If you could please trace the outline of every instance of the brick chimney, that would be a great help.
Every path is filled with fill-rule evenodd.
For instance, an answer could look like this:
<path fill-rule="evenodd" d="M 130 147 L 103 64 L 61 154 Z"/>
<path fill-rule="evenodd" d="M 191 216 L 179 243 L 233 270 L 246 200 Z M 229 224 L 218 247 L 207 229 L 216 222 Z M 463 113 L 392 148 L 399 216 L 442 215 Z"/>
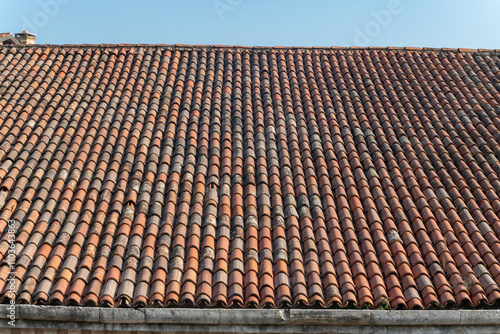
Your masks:
<path fill-rule="evenodd" d="M 31 45 L 35 44 L 36 36 L 36 34 L 29 33 L 27 30 L 25 30 L 21 33 L 16 33 L 15 35 L 16 39 L 20 42 L 21 45 Z"/>

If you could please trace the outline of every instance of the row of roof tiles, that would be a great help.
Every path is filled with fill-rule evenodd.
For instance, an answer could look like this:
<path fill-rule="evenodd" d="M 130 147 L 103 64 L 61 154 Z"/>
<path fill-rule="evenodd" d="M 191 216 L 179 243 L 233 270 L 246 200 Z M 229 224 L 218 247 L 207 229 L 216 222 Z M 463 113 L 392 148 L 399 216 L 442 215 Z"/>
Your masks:
<path fill-rule="evenodd" d="M 137 44 L 123 43 L 115 44 L 104 43 L 100 44 L 55 44 L 33 45 L 18 45 L 10 47 L 27 48 L 38 48 L 42 47 L 53 48 L 86 48 L 88 47 L 95 48 L 153 48 L 158 47 L 163 49 L 180 50 L 195 50 L 199 49 L 206 50 L 210 49 L 263 50 L 350 50 L 378 50 L 382 51 L 387 50 L 400 51 L 404 50 L 409 51 L 429 51 L 438 52 L 442 51 L 446 52 L 475 53 L 479 52 L 484 53 L 491 53 L 500 52 L 500 49 L 468 48 L 453 48 L 441 47 L 443 48 L 429 47 L 380 47 L 368 46 L 370 47 L 358 46 L 333 46 L 329 47 L 323 46 L 315 46 L 311 47 L 299 46 L 252 46 L 230 45 L 212 45 L 198 44 L 194 45 L 186 44 Z"/>

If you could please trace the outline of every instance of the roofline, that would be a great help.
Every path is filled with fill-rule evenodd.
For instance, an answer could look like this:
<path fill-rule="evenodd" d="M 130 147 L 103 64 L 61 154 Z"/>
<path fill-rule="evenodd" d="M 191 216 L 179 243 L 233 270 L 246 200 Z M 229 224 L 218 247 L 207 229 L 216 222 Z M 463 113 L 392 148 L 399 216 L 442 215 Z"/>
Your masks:
<path fill-rule="evenodd" d="M 21 305 L 0 305 L 0 328 L 10 328 L 8 314 L 15 314 L 15 328 L 66 329 L 128 331 L 171 331 L 188 333 L 217 331 L 223 333 L 239 332 L 250 333 L 311 333 L 327 331 L 356 331 L 370 327 L 392 332 L 406 331 L 410 333 L 419 332 L 426 326 L 430 329 L 462 331 L 470 329 L 483 332 L 498 331 L 500 324 L 500 310 L 400 310 L 390 311 L 386 310 L 306 309 L 229 309 L 161 308 L 117 308 L 62 306 Z"/>
<path fill-rule="evenodd" d="M 0 43 L 2 43 L 7 40 L 12 40 L 14 43 L 14 45 L 7 46 L 5 45 L 0 45 L 0 46 L 5 47 L 20 46 L 21 44 L 12 34 L 12 33 L 8 32 L 10 33 L 6 33 L 4 36 L 0 37 Z"/>
<path fill-rule="evenodd" d="M 375 50 L 398 51 L 436 52 L 450 52 L 469 53 L 486 52 L 484 53 L 500 52 L 500 49 L 482 49 L 460 48 L 443 48 L 421 47 L 364 47 L 352 46 L 348 47 L 336 46 L 329 47 L 321 46 L 314 46 L 310 47 L 302 46 L 251 46 L 229 45 L 204 45 L 198 44 L 194 45 L 182 44 L 127 44 L 122 43 L 118 44 L 37 44 L 25 45 L 1 46 L 2 47 L 39 48 L 43 47 L 48 48 L 119 48 L 152 47 L 176 50 L 210 49 L 233 50 L 240 50 L 244 49 L 251 50 L 335 50 Z"/>

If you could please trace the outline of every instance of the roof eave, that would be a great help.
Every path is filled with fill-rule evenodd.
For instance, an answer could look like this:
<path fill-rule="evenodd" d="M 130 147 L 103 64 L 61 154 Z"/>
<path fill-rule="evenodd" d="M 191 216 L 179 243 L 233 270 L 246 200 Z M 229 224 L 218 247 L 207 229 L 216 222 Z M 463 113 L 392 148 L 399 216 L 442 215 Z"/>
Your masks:
<path fill-rule="evenodd" d="M 183 308 L 148 308 L 136 309 L 67 306 L 10 305 L 0 305 L 1 328 L 11 327 L 8 323 L 10 314 L 14 314 L 16 328 L 65 329 L 75 329 L 97 331 L 169 331 L 190 333 L 197 332 L 210 332 L 215 331 L 225 333 L 237 332 L 254 333 L 312 333 L 328 331 L 359 331 L 367 328 L 382 329 L 386 332 L 421 332 L 423 326 L 455 332 L 459 330 L 488 332 L 500 329 L 500 310 L 420 310 L 404 311 L 327 309 L 323 310 L 297 309 L 205 309 Z"/>

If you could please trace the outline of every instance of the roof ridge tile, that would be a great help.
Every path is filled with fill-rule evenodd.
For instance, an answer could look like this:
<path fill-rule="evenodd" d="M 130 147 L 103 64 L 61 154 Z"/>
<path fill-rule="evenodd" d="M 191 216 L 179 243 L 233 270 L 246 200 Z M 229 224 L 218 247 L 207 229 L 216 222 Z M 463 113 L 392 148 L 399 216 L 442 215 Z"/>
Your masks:
<path fill-rule="evenodd" d="M 387 47 L 367 46 L 369 47 L 357 46 L 271 46 L 252 46 L 230 45 L 211 45 L 197 44 L 193 45 L 189 44 L 156 44 L 144 43 L 132 44 L 128 43 L 112 44 L 107 43 L 97 44 L 87 44 L 43 44 L 21 45 L 14 45 L 10 46 L 0 45 L 0 48 L 41 48 L 45 47 L 52 48 L 60 48 L 71 47 L 75 48 L 82 47 L 105 48 L 112 48 L 122 47 L 126 48 L 135 47 L 147 47 L 151 48 L 155 47 L 166 48 L 175 48 L 210 49 L 217 48 L 224 49 L 247 50 L 270 50 L 274 49 L 303 50 L 344 50 L 348 49 L 357 50 L 405 50 L 418 51 L 449 52 L 474 53 L 474 52 L 499 53 L 500 49 L 483 49 L 461 48 L 418 47 L 412 47 L 408 46 L 402 47 L 397 47 L 391 46 Z"/>

